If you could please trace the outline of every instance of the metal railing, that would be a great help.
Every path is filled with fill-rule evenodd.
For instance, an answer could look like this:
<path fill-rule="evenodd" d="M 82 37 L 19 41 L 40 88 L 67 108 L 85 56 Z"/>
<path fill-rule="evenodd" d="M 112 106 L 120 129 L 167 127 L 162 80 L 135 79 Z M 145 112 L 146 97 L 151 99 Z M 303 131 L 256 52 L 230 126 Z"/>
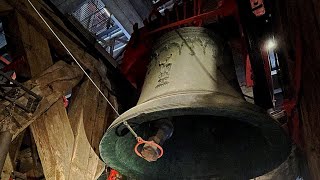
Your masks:
<path fill-rule="evenodd" d="M 85 3 L 74 12 L 72 14 L 79 22 L 80 24 L 96 37 L 97 42 L 99 42 L 105 49 L 110 54 L 114 57 L 119 57 L 119 53 L 123 52 L 122 50 L 125 46 L 129 39 L 128 38 L 120 27 L 119 22 L 115 22 L 115 18 L 106 8 L 104 3 L 100 0 L 91 0 Z"/>

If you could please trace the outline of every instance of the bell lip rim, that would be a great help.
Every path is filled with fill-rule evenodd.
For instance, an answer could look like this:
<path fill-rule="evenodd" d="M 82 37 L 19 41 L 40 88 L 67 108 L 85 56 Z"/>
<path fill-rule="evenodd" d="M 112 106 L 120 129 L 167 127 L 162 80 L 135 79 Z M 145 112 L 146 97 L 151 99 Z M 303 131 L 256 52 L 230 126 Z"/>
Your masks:
<path fill-rule="evenodd" d="M 209 91 L 190 91 L 187 93 L 183 92 L 179 93 L 166 94 L 165 96 L 160 96 L 155 98 L 149 99 L 146 101 L 136 105 L 118 116 L 111 124 L 107 129 L 106 134 L 110 130 L 119 126 L 125 121 L 131 122 L 132 119 L 144 117 L 151 113 L 169 110 L 174 110 L 178 111 L 182 110 L 199 109 L 210 109 L 214 111 L 216 109 L 225 109 L 220 107 L 226 107 L 230 108 L 228 109 L 237 108 L 245 111 L 242 112 L 249 112 L 246 114 L 258 114 L 266 117 L 272 121 L 273 123 L 279 125 L 276 127 L 280 127 L 281 125 L 280 123 L 270 117 L 263 109 L 256 105 L 250 103 L 246 101 L 242 98 L 219 92 Z M 187 99 L 182 98 L 185 96 L 209 96 L 213 96 L 217 99 L 221 98 L 228 99 L 222 103 L 218 102 L 200 102 L 200 101 L 196 104 L 194 104 Z M 160 101 L 166 101 L 167 98 L 169 102 L 169 100 L 174 97 L 178 97 L 180 103 L 176 104 L 172 103 L 168 103 L 164 109 Z M 197 114 L 200 115 L 213 115 L 215 114 Z M 144 111 L 138 110 L 139 109 L 144 109 Z M 161 105 L 154 105 L 159 103 Z M 192 103 L 192 109 L 190 107 Z M 176 106 L 180 106 L 177 109 Z M 225 106 L 218 106 L 223 105 Z M 207 112 L 210 113 L 211 111 Z"/>
<path fill-rule="evenodd" d="M 149 107 L 149 113 L 143 113 L 140 110 L 140 114 L 134 113 L 133 116 L 126 115 L 137 109 L 141 108 L 141 106 L 147 107 L 151 104 L 156 104 L 157 101 L 165 99 L 170 97 L 148 101 L 135 106 L 124 113 L 120 116 L 112 123 L 103 136 L 99 146 L 100 156 L 104 162 L 113 164 L 116 162 L 108 158 L 108 153 L 103 151 L 102 144 L 110 143 L 114 145 L 116 144 L 116 141 L 112 141 L 108 140 L 108 133 L 115 133 L 117 127 L 125 120 L 129 122 L 136 118 L 145 118 L 149 115 L 155 114 L 161 111 L 168 116 L 172 113 L 177 113 L 178 110 L 181 113 L 188 112 L 191 108 L 193 111 L 192 115 L 218 115 L 212 112 L 220 112 L 223 110 L 228 113 L 232 113 L 239 116 L 232 117 L 232 119 L 251 124 L 252 126 L 259 127 L 263 130 L 261 135 L 266 138 L 271 137 L 276 135 L 272 142 L 277 142 L 274 146 L 270 145 L 272 150 L 279 152 L 281 149 L 282 155 L 277 156 L 277 166 L 273 166 L 276 168 L 285 161 L 290 154 L 292 147 L 292 142 L 287 133 L 281 128 L 280 123 L 273 119 L 265 113 L 263 113 L 263 110 L 257 106 L 249 103 L 240 98 L 236 98 L 232 96 L 226 94 L 218 93 L 220 95 L 238 101 L 237 103 L 222 103 L 229 108 L 227 109 L 219 108 L 220 103 L 213 103 L 208 108 L 208 104 L 203 104 L 203 106 L 199 106 L 190 108 L 185 107 L 181 107 L 173 109 L 169 106 L 170 109 L 161 109 L 157 111 L 151 111 L 155 108 L 160 107 L 160 105 L 153 107 Z M 241 117 L 247 117 L 248 115 L 252 115 L 256 121 L 260 121 L 259 125 L 264 125 L 265 127 L 256 125 L 248 121 L 241 121 Z M 268 169 L 263 172 L 266 173 L 274 169 Z M 235 109 L 242 112 L 242 114 L 236 113 Z M 151 119 L 144 120 L 140 123 L 150 120 Z M 117 161 L 121 164 L 124 162 Z M 262 174 L 258 174 L 257 176 L 264 175 Z M 167 113 L 171 110 L 172 112 Z"/>

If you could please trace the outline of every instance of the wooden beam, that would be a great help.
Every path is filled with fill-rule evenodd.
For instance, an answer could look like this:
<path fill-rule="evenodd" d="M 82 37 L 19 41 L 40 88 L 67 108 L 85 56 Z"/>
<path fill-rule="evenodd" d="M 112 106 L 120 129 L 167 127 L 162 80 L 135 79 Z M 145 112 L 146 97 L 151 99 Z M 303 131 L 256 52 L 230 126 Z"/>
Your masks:
<path fill-rule="evenodd" d="M 61 98 L 63 94 L 60 94 L 60 100 L 56 101 L 50 108 L 33 122 L 30 127 L 35 140 L 46 179 L 96 179 L 98 174 L 99 176 L 104 168 L 104 164 L 95 153 L 88 141 L 84 126 L 83 118 L 77 119 L 80 121 L 79 128 L 75 136 L 65 108 L 63 105 Z M 27 29 L 23 27 L 33 26 L 37 31 L 32 31 L 40 40 L 41 47 L 29 49 L 25 48 L 25 51 L 28 52 L 27 59 L 30 67 L 31 75 L 36 76 L 39 72 L 43 71 L 45 66 L 52 63 L 49 47 L 46 44 L 47 40 L 45 38 L 50 42 L 52 37 L 49 36 L 44 38 L 42 33 L 41 26 L 36 26 L 42 23 L 36 14 L 34 20 L 39 22 L 26 21 L 24 23 L 24 19 L 20 19 L 19 29 Z M 78 57 L 86 69 L 97 72 L 96 67 L 92 65 L 100 61 L 88 56 L 81 47 L 76 46 L 73 42 L 56 28 L 52 26 L 58 33 L 60 38 L 67 44 L 71 44 L 71 52 Z M 37 43 L 27 39 L 31 33 L 27 31 L 28 32 L 21 32 L 22 41 L 28 43 L 32 42 L 32 44 Z M 42 63 L 45 65 L 40 67 L 32 66 Z M 59 81 L 60 77 L 56 76 L 51 78 Z M 42 6 L 36 1 L 35 3 L 37 7 Z M 61 46 L 58 42 L 52 46 Z M 41 62 L 41 57 L 46 58 L 46 60 Z M 101 63 L 99 69 L 105 68 Z M 33 14 L 35 12 L 32 10 L 27 12 Z M 41 81 L 46 81 L 46 79 L 40 77 Z M 56 85 L 60 87 L 61 83 Z M 64 49 L 60 50 L 65 53 Z M 84 164 L 80 162 L 88 162 Z M 40 54 L 39 59 L 37 54 Z M 85 57 L 82 56 L 84 53 Z"/>
<path fill-rule="evenodd" d="M 40 18 L 28 3 L 27 0 L 6 0 L 11 6 L 15 8 L 18 13 L 20 14 L 32 25 L 47 39 L 49 43 L 56 51 L 62 55 L 68 55 L 65 50 L 60 43 L 48 28 L 42 21 Z M 83 65 L 85 69 L 88 69 L 92 71 L 97 68 L 99 73 L 107 71 L 105 67 L 101 61 L 96 59 L 88 53 L 86 51 L 83 47 L 79 47 L 79 45 L 75 44 L 69 37 L 58 28 L 54 26 L 50 20 L 46 18 L 48 23 L 56 33 L 63 41 L 63 43 L 67 46 L 78 61 Z M 44 3 L 39 3 L 39 1 L 32 1 L 38 10 L 43 9 L 48 14 L 66 31 L 67 29 L 59 18 L 51 12 L 47 10 L 50 7 L 45 6 Z M 105 74 L 100 74 L 101 77 L 105 77 Z M 99 69 L 103 68 L 101 71 Z M 72 34 L 74 33 L 69 33 Z"/>
<path fill-rule="evenodd" d="M 10 146 L 10 148 L 9 152 L 10 158 L 12 162 L 13 167 L 16 167 L 16 161 L 20 151 L 21 145 L 25 135 L 25 130 L 21 132 L 12 142 Z"/>
<path fill-rule="evenodd" d="M 10 179 L 11 175 L 11 174 L 14 170 L 14 168 L 12 164 L 12 162 L 8 153 L 6 160 L 2 171 L 0 175 L 1 175 L 0 178 L 4 180 L 6 180 Z"/>
<path fill-rule="evenodd" d="M 80 6 L 86 2 L 88 1 L 86 0 L 70 0 L 66 1 L 56 0 L 52 0 L 52 3 L 56 5 L 63 14 L 67 14 L 72 13 L 77 10 Z"/>
<path fill-rule="evenodd" d="M 33 77 L 37 76 L 53 64 L 47 39 L 38 32 L 32 25 L 28 23 L 26 19 L 22 17 L 19 13 L 14 13 L 16 14 L 17 24 L 14 25 L 20 30 L 20 35 L 25 52 L 29 67 L 30 67 L 31 77 Z"/>
<path fill-rule="evenodd" d="M 106 117 L 108 109 L 106 103 L 100 95 L 99 93 L 89 80 L 86 80 L 75 94 L 70 105 L 69 112 L 68 114 L 75 138 L 74 149 L 72 157 L 72 166 L 70 174 L 70 178 L 73 177 L 77 177 L 76 179 L 82 180 L 91 179 L 96 179 L 102 172 L 104 168 L 104 163 L 99 159 L 98 152 L 98 145 L 100 141 L 105 130 L 104 124 L 106 121 L 107 117 Z M 93 77 L 96 82 L 100 82 L 98 85 L 100 86 L 101 80 L 97 74 L 94 74 Z M 81 172 L 85 172 L 86 176 L 80 176 Z"/>
<path fill-rule="evenodd" d="M 6 180 L 10 178 L 11 174 L 15 169 L 17 156 L 18 156 L 22 141 L 23 140 L 25 131 L 21 132 L 18 137 L 14 139 L 10 145 L 10 147 L 9 154 L 7 155 L 3 170 L 2 171 L 0 175 L 1 178 Z"/>
<path fill-rule="evenodd" d="M 12 6 L 11 6 L 4 0 L 0 0 L 0 15 L 6 15 L 13 10 Z"/>
<path fill-rule="evenodd" d="M 14 138 L 33 122 L 36 119 L 48 109 L 57 101 L 69 90 L 77 84 L 82 78 L 82 71 L 77 67 L 69 65 L 62 61 L 58 62 L 49 68 L 38 77 L 26 82 L 24 85 L 30 89 L 37 94 L 43 97 L 36 111 L 32 114 L 26 112 L 17 107 L 14 109 L 13 116 L 19 124 L 13 123 L 11 130 L 14 135 Z M 27 100 L 29 96 L 25 95 L 17 99 L 17 102 L 24 104 Z M 3 120 L 5 119 L 7 114 L 6 110 L 2 109 L 0 113 L 0 122 Z M 0 105 L 8 105 L 8 103 L 4 101 L 1 101 Z M 0 123 L 0 130 L 1 128 L 2 124 Z"/>
<path fill-rule="evenodd" d="M 135 89 L 131 85 L 123 76 L 118 70 L 108 66 L 109 70 L 100 59 L 96 59 L 92 55 L 88 53 L 88 49 L 83 48 L 69 38 L 66 34 L 61 31 L 62 28 L 55 27 L 51 21 L 45 17 L 47 21 L 61 39 L 84 68 L 92 72 L 97 71 L 104 82 L 108 85 L 108 89 L 112 89 L 116 91 L 119 97 L 119 101 L 122 102 L 125 109 L 131 106 L 129 102 L 135 102 L 135 98 L 137 94 L 135 94 Z M 50 45 L 57 53 L 63 57 L 67 57 L 69 56 L 57 40 L 49 30 L 47 26 L 43 23 L 39 17 L 30 6 L 26 0 L 6 0 L 12 7 L 27 20 L 27 22 L 34 26 L 37 31 L 45 37 L 48 41 Z M 52 17 L 61 27 L 65 27 L 63 23 L 56 15 L 52 13 L 49 8 L 42 3 L 40 3 L 44 0 L 36 1 L 38 0 L 30 0 L 34 3 L 38 10 L 41 9 L 40 13 L 44 11 Z M 113 81 L 114 87 L 111 87 L 108 77 Z M 74 33 L 68 31 L 72 34 Z"/>
<path fill-rule="evenodd" d="M 83 118 L 96 113 L 84 109 L 85 106 L 92 106 L 96 109 L 98 102 L 94 103 L 98 96 L 98 92 L 88 80 L 82 85 L 78 93 L 74 94 L 75 98 L 69 110 L 69 114 L 70 122 L 67 116 L 65 108 L 64 108 L 61 100 L 55 104 L 43 115 L 34 123 L 30 126 L 32 131 L 38 148 L 39 154 L 43 167 L 46 179 L 81 179 L 85 180 L 90 179 L 94 180 L 101 174 L 104 168 L 104 164 L 89 143 L 85 129 L 91 126 L 91 131 L 95 131 L 99 128 L 93 125 L 98 125 L 89 118 L 86 120 Z M 101 109 L 96 111 L 101 115 L 106 111 L 107 105 L 105 104 Z M 100 123 L 104 123 L 106 119 L 99 117 Z M 83 124 L 87 120 L 87 127 Z M 88 99 L 91 99 L 91 104 L 87 104 L 89 103 Z M 99 133 L 103 136 L 103 131 Z M 96 140 L 101 138 L 99 135 Z"/>
<path fill-rule="evenodd" d="M 19 116 L 21 112 L 15 112 L 14 117 L 23 123 L 21 130 L 31 123 L 25 123 L 34 121 L 30 127 L 36 143 L 46 179 L 96 179 L 102 172 L 104 168 L 104 164 L 96 153 L 98 153 L 98 145 L 102 135 L 107 127 L 106 118 L 111 110 L 105 101 L 95 101 L 99 98 L 102 99 L 96 90 L 90 82 L 86 81 L 86 86 L 90 87 L 88 93 L 94 95 L 90 101 L 86 98 L 87 103 L 96 104 L 92 107 L 98 115 L 91 118 L 92 112 L 83 109 L 91 104 L 82 105 L 82 106 L 83 112 L 72 110 L 81 116 L 71 116 L 72 120 L 70 122 L 61 99 L 67 88 L 74 87 L 79 82 L 77 78 L 82 75 L 82 72 L 74 73 L 71 65 L 65 65 L 68 70 L 64 71 L 61 68 L 51 69 L 51 76 L 47 77 L 48 73 L 38 76 L 38 74 L 44 70 L 46 66 L 52 64 L 51 56 L 47 42 L 61 55 L 66 54 L 66 52 L 30 6 L 26 0 L 14 0 L 8 1 L 19 13 L 18 17 L 19 32 L 23 43 L 32 46 L 31 48 L 27 46 L 23 46 L 30 68 L 31 76 L 37 76 L 37 81 L 25 84 L 42 95 L 46 101 L 41 103 L 37 110 L 33 115 L 23 114 L 25 116 Z M 52 18 L 60 27 L 64 27 L 63 23 L 42 4 L 37 1 L 32 1 L 40 12 L 46 11 L 51 17 L 48 22 L 72 53 L 86 69 L 94 73 L 94 79 L 99 84 L 104 84 L 103 89 L 111 89 L 109 80 L 106 78 L 107 70 L 103 63 L 85 52 L 85 48 L 74 42 L 58 28 L 52 22 Z M 33 36 L 37 36 L 39 43 L 30 39 Z M 42 87 L 42 84 L 51 85 Z M 61 72 L 55 74 L 56 70 Z M 39 62 L 44 58 L 44 62 Z M 37 64 L 42 65 L 37 68 Z M 36 86 L 41 84 L 41 88 Z M 104 92 L 108 95 L 108 90 Z M 91 147 L 93 143 L 95 148 Z"/>
<path fill-rule="evenodd" d="M 74 138 L 73 134 L 65 108 L 64 108 L 62 99 L 61 99 L 51 106 L 46 113 L 39 117 L 30 127 L 34 137 L 37 147 L 43 168 L 46 179 L 50 180 L 57 179 L 68 179 L 68 175 L 70 170 L 71 158 L 73 147 Z"/>

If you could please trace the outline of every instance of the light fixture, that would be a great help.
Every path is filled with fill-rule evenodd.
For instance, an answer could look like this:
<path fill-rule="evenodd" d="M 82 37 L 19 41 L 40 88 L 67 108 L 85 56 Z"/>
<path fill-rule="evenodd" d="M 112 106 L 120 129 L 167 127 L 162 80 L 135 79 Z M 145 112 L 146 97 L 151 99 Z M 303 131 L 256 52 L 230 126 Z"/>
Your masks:
<path fill-rule="evenodd" d="M 267 40 L 267 41 L 265 46 L 268 51 L 273 50 L 277 47 L 276 41 L 274 39 L 271 39 Z"/>

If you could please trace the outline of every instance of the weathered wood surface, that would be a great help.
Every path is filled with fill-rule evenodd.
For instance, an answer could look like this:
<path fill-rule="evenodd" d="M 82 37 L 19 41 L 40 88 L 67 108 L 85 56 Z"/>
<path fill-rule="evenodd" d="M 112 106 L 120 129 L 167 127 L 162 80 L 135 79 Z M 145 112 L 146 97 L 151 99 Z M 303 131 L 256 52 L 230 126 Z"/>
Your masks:
<path fill-rule="evenodd" d="M 2 169 L 1 175 L 0 177 L 4 179 L 9 179 L 11 174 L 14 170 L 15 165 L 16 167 L 16 162 L 19 152 L 24 135 L 25 131 L 23 131 L 23 132 L 19 134 L 17 138 L 14 139 L 10 145 L 10 147 L 9 154 L 7 155 L 3 170 Z"/>
<path fill-rule="evenodd" d="M 5 15 L 13 10 L 12 6 L 11 6 L 4 0 L 0 0 L 0 15 Z"/>
<path fill-rule="evenodd" d="M 8 153 L 3 169 L 1 173 L 1 180 L 4 179 L 2 180 L 6 180 L 10 178 L 11 174 L 13 171 L 14 170 L 11 159 L 10 158 L 9 154 Z"/>
<path fill-rule="evenodd" d="M 73 97 L 71 101 L 69 112 L 69 116 L 71 123 L 73 127 L 77 127 L 78 119 L 79 114 L 79 110 L 83 109 L 83 122 L 87 139 L 91 145 L 94 151 L 99 155 L 99 144 L 101 139 L 109 124 L 114 120 L 113 111 L 107 102 L 89 80 L 86 80 L 81 86 L 78 90 L 73 93 Z M 97 73 L 93 73 L 92 76 L 94 80 L 97 84 L 99 88 L 103 90 L 104 94 L 108 97 L 109 101 L 113 102 L 113 97 L 104 86 L 100 78 Z M 73 128 L 76 135 L 77 133 L 77 128 Z"/>
<path fill-rule="evenodd" d="M 63 105 L 61 97 L 56 103 L 52 105 L 48 111 L 38 118 L 35 123 L 32 124 L 31 128 L 37 147 L 43 168 L 46 179 L 50 180 L 61 179 L 68 179 L 68 175 L 70 170 L 72 150 L 73 150 L 73 143 L 74 139 L 73 135 L 67 115 L 66 111 Z"/>
<path fill-rule="evenodd" d="M 99 110 L 85 109 L 89 106 L 95 108 L 99 104 L 97 100 L 98 92 L 87 79 L 81 86 L 78 93 L 72 95 L 75 97 L 70 105 L 68 116 L 62 102 L 58 102 L 51 107 L 47 112 L 38 118 L 31 126 L 32 131 L 36 142 L 46 179 L 74 179 L 81 180 L 96 179 L 102 172 L 104 168 L 104 163 L 99 158 L 95 151 L 92 147 L 88 139 L 98 142 L 103 134 L 104 130 L 105 129 L 99 130 L 105 126 L 100 127 L 101 123 L 106 123 L 104 113 L 108 110 L 105 101 Z M 91 135 L 96 131 L 100 132 L 99 136 L 94 138 L 90 137 L 89 139 L 87 131 L 91 131 Z M 96 80 L 99 79 L 98 75 L 92 77 Z M 90 118 L 92 117 L 96 117 L 95 114 L 102 117 L 96 118 Z"/>
<path fill-rule="evenodd" d="M 104 168 L 104 164 L 89 143 L 86 131 L 88 128 L 94 126 L 94 120 L 89 118 L 92 113 L 87 111 L 85 113 L 76 110 L 77 116 L 72 118 L 70 122 L 65 108 L 60 100 L 52 106 L 31 125 L 31 129 L 36 143 L 46 179 L 75 179 L 79 180 L 96 179 L 102 172 Z M 105 73 L 104 66 L 95 59 L 89 55 L 68 37 L 55 27 L 52 26 L 62 40 L 68 47 L 74 55 L 86 69 L 93 71 L 98 72 L 105 77 Z M 40 20 L 33 10 L 26 12 L 32 14 L 33 13 L 35 22 L 27 21 L 38 30 L 40 29 L 38 36 L 43 36 L 43 30 L 48 33 L 46 37 L 50 44 L 61 53 L 65 53 L 65 51 L 56 40 L 44 25 L 41 31 Z M 31 74 L 38 71 L 41 71 L 41 66 L 39 69 L 31 64 L 42 64 L 41 59 L 37 58 L 36 51 L 29 48 L 30 56 L 27 58 L 29 63 Z M 90 97 L 90 93 L 85 96 L 90 98 L 91 98 L 91 106 L 96 107 L 98 101 L 94 98 L 97 98 L 98 92 L 91 88 L 88 92 L 95 92 L 97 96 Z M 48 46 L 43 46 L 37 49 L 45 57 L 50 57 L 50 52 Z M 44 65 L 52 63 L 51 58 L 47 58 Z M 97 72 L 95 80 L 99 80 L 98 84 L 101 83 L 101 79 Z M 106 111 L 106 106 L 100 110 L 102 111 Z M 64 25 L 58 20 L 56 21 L 62 26 Z M 39 2 L 33 1 L 36 5 Z M 104 118 L 100 120 L 104 123 Z M 108 85 L 110 83 L 106 79 Z M 91 132 L 94 129 L 90 128 Z M 88 83 L 92 86 L 91 82 Z M 83 109 L 79 107 L 79 110 Z M 70 108 L 72 109 L 72 104 Z"/>
<path fill-rule="evenodd" d="M 19 36 L 21 37 L 22 43 L 24 47 L 23 48 L 25 51 L 25 57 L 28 61 L 28 64 L 30 69 L 31 77 L 33 77 L 37 76 L 41 73 L 46 69 L 53 65 L 51 56 L 49 46 L 47 39 L 38 32 L 32 25 L 28 23 L 26 19 L 22 17 L 19 13 L 15 13 L 16 15 L 17 24 L 14 26 L 20 30 Z"/>
<path fill-rule="evenodd" d="M 16 11 L 23 16 L 24 16 L 27 21 L 32 25 L 48 40 L 49 44 L 53 47 L 62 55 L 68 55 L 65 50 L 60 43 L 48 28 L 42 21 L 40 18 L 28 3 L 27 0 L 7 0 L 8 4 L 15 8 Z M 45 18 L 48 23 L 62 40 L 64 44 L 68 47 L 77 60 L 83 65 L 85 69 L 93 70 L 98 69 L 101 77 L 105 77 L 106 69 L 102 62 L 96 59 L 86 52 L 86 50 L 81 47 L 74 42 L 65 34 L 59 29 L 53 25 L 53 24 L 49 19 Z M 44 10 L 62 27 L 64 31 L 69 31 L 65 27 L 60 19 L 50 11 L 45 9 L 49 8 L 43 4 L 45 3 L 39 3 L 39 1 L 32 1 L 38 10 Z M 71 35 L 74 33 L 70 33 Z"/>
<path fill-rule="evenodd" d="M 88 180 L 92 180 L 97 178 L 102 172 L 104 168 L 104 164 L 99 158 L 95 151 L 95 146 L 90 146 L 93 145 L 89 142 L 93 139 L 97 140 L 102 138 L 99 136 L 94 138 L 92 134 L 95 132 L 103 132 L 103 125 L 100 124 L 105 122 L 105 114 L 107 107 L 105 103 L 100 108 L 97 108 L 99 100 L 98 98 L 99 94 L 90 81 L 86 80 L 83 83 L 77 93 L 74 94 L 73 102 L 70 105 L 69 113 L 68 114 L 74 135 L 75 140 L 74 145 L 74 150 L 72 156 L 72 167 L 70 173 L 70 179 Z M 93 77 L 94 80 L 98 81 L 99 77 L 95 74 Z M 84 172 L 85 176 L 80 172 Z"/>
<path fill-rule="evenodd" d="M 96 174 L 103 172 L 104 165 L 102 162 L 92 149 L 90 144 L 87 139 L 83 123 L 84 119 L 82 118 L 77 119 L 81 128 L 76 132 L 79 133 L 75 136 L 65 108 L 61 100 L 62 94 L 59 101 L 55 103 L 42 115 L 34 122 L 30 126 L 32 132 L 36 143 L 46 179 L 84 179 L 84 180 L 96 178 Z M 30 49 L 30 56 L 28 59 L 29 64 L 39 64 L 42 59 L 36 58 L 36 51 Z M 38 49 L 46 57 L 50 56 L 50 52 L 48 46 L 44 46 Z M 39 71 L 39 67 L 34 66 L 30 66 L 31 73 Z M 44 64 L 51 64 L 52 62 L 51 58 Z M 56 80 L 59 80 L 59 77 L 52 77 Z M 40 33 L 38 36 L 42 36 Z M 61 87 L 61 84 L 57 85 Z M 35 58 L 31 57 L 35 56 Z M 83 155 L 87 154 L 87 156 Z"/>
<path fill-rule="evenodd" d="M 46 179 L 75 179 L 79 180 L 96 179 L 100 175 L 104 168 L 104 163 L 99 159 L 98 152 L 98 146 L 101 138 L 105 130 L 115 116 L 108 104 L 88 80 L 83 83 L 79 89 L 78 93 L 74 93 L 72 103 L 70 104 L 69 117 L 63 104 L 61 98 L 66 92 L 74 87 L 79 82 L 82 77 L 82 73 L 79 68 L 59 62 L 49 68 L 50 70 L 38 76 L 46 67 L 52 64 L 51 56 L 48 44 L 61 56 L 67 55 L 65 50 L 41 20 L 26 0 L 8 0 L 6 1 L 16 9 L 15 14 L 17 21 L 18 28 L 15 32 L 21 36 L 21 42 L 19 47 L 26 58 L 29 64 L 31 76 L 36 76 L 35 80 L 29 81 L 26 85 L 44 97 L 37 110 L 34 114 L 24 114 L 21 117 L 21 111 L 14 112 L 14 117 L 22 123 L 20 128 L 14 127 L 14 133 L 18 133 L 33 121 L 31 128 L 37 147 Z M 95 80 L 112 102 L 116 105 L 116 98 L 110 94 L 107 89 L 111 89 L 111 85 L 106 76 L 107 72 L 106 68 L 101 61 L 96 59 L 86 52 L 85 48 L 72 40 L 76 38 L 73 33 L 67 30 L 60 19 L 49 10 L 48 10 L 45 4 L 38 1 L 32 0 L 36 7 L 41 12 L 45 11 L 47 13 L 44 17 L 73 54 L 86 70 L 90 70 Z M 20 101 L 25 101 L 25 97 L 21 97 Z M 55 68 L 59 63 L 64 65 Z M 72 38 L 68 37 L 68 33 L 72 35 Z M 38 36 L 33 39 L 33 36 Z M 59 27 L 56 26 L 58 22 Z"/>
<path fill-rule="evenodd" d="M 15 167 L 17 165 L 16 161 L 19 155 L 20 150 L 22 142 L 24 138 L 25 132 L 25 130 L 19 134 L 12 142 L 10 146 L 9 152 L 10 158 L 12 162 L 12 165 Z"/>
<path fill-rule="evenodd" d="M 44 98 L 41 100 L 37 109 L 33 114 L 24 112 L 24 111 L 17 107 L 15 108 L 13 113 L 13 117 L 18 121 L 19 125 L 15 124 L 16 123 L 12 124 L 11 130 L 14 135 L 14 138 L 27 127 L 36 119 L 47 110 L 57 101 L 69 90 L 77 84 L 78 84 L 82 77 L 82 71 L 77 67 L 69 65 L 62 61 L 59 62 L 50 67 L 39 76 L 38 77 L 26 82 L 25 85 L 27 87 L 37 94 Z M 5 109 L 1 109 L 0 118 L 1 121 L 9 117 L 6 117 L 7 113 Z M 17 102 L 24 103 L 27 101 L 27 95 L 17 98 Z M 2 101 L 2 105 L 8 105 L 7 102 Z M 2 128 L 0 123 L 0 129 Z"/>

